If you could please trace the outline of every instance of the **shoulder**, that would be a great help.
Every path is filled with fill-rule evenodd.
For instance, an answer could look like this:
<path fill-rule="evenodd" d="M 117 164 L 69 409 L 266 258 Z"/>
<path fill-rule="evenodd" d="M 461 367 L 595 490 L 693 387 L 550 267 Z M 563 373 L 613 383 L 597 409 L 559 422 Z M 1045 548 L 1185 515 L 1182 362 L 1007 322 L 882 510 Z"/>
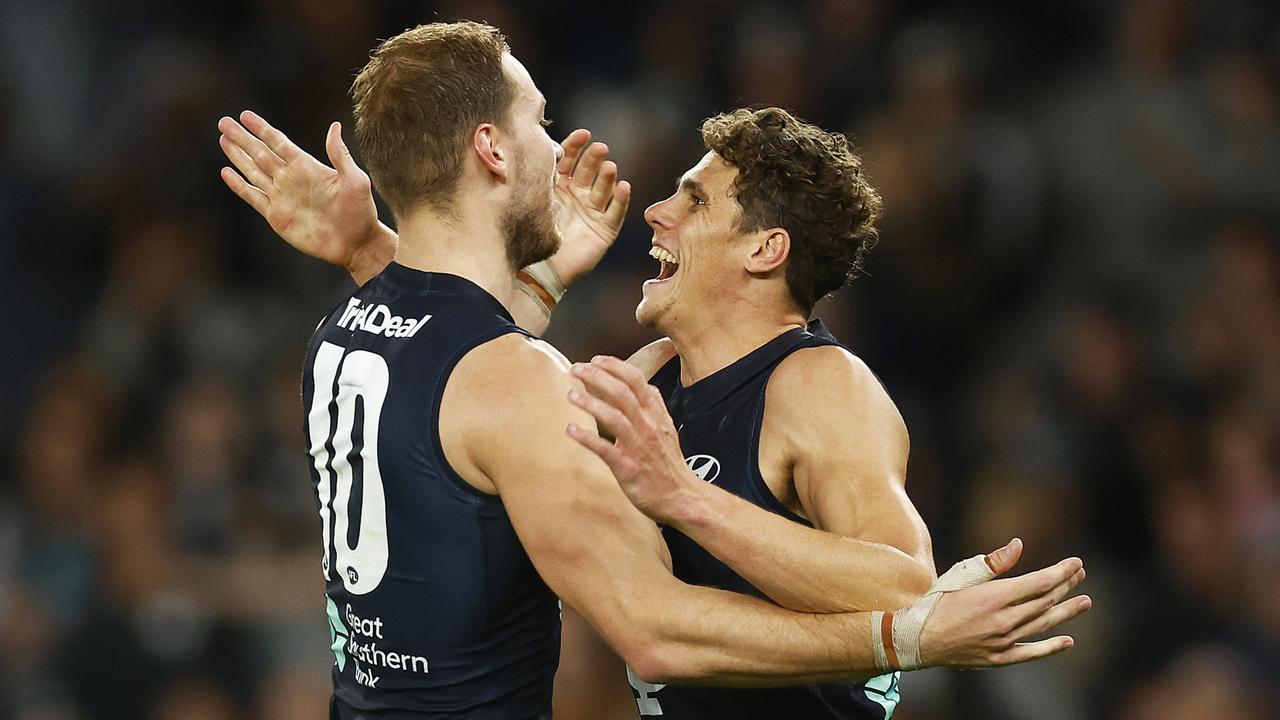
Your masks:
<path fill-rule="evenodd" d="M 645 374 L 646 378 L 650 378 L 677 354 L 674 344 L 669 338 L 662 338 L 639 349 L 627 359 L 628 364 L 639 369 Z"/>
<path fill-rule="evenodd" d="M 864 361 L 846 349 L 835 344 L 797 349 L 781 361 L 770 378 L 770 390 L 793 391 L 802 391 L 810 395 L 827 395 L 826 390 L 840 390 L 856 392 L 860 394 L 884 394 L 884 390 L 878 379 Z"/>
<path fill-rule="evenodd" d="M 518 407 L 531 400 L 561 398 L 571 385 L 570 364 L 566 357 L 553 346 L 542 340 L 512 332 L 483 343 L 468 351 L 458 363 L 449 381 L 450 390 L 461 390 L 478 403 L 482 403 L 490 413 L 503 407 Z"/>
<path fill-rule="evenodd" d="M 569 422 L 587 427 L 590 417 L 567 401 L 567 393 L 578 384 L 568 372 L 570 365 L 567 359 L 547 342 L 516 333 L 497 337 L 472 349 L 460 360 L 447 381 L 441 403 L 441 439 L 451 463 L 462 476 L 488 492 L 496 492 L 496 477 L 512 474 L 519 465 L 526 470 L 550 459 L 543 451 L 566 439 L 564 428 Z"/>
<path fill-rule="evenodd" d="M 864 361 L 843 347 L 829 345 L 800 349 L 787 356 L 772 373 L 767 388 L 767 406 L 770 413 L 777 412 L 798 427 L 837 431 L 844 430 L 844 422 L 856 422 L 861 428 L 881 427 L 906 436 L 905 425 L 897 408 L 879 379 Z"/>

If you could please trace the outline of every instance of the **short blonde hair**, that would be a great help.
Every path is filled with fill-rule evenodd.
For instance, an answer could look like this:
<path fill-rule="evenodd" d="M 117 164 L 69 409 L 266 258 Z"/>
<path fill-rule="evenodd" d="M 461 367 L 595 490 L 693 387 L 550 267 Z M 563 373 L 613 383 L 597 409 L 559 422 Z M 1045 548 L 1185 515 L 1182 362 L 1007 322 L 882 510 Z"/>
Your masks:
<path fill-rule="evenodd" d="M 489 25 L 473 22 L 423 24 L 382 42 L 353 83 L 355 138 L 376 189 L 399 218 L 427 203 L 447 212 L 453 201 L 468 141 L 476 126 L 482 123 L 506 124 L 515 90 L 502 65 L 503 55 L 511 51 L 503 34 Z"/>

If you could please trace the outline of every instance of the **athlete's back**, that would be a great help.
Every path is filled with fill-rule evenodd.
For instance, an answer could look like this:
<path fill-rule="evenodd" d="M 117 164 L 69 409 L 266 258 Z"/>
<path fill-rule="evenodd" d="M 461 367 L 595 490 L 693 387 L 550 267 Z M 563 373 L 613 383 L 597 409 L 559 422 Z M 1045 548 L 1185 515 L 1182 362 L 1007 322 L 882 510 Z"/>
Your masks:
<path fill-rule="evenodd" d="M 303 387 L 307 419 L 306 433 L 322 525 L 328 612 L 334 651 L 334 714 L 341 718 L 541 718 L 550 716 L 551 685 L 559 649 L 558 601 L 532 567 L 497 496 L 481 492 L 460 478 L 445 458 L 439 439 L 439 407 L 447 380 L 456 363 L 474 347 L 507 333 L 521 332 L 498 301 L 475 284 L 458 276 L 421 272 L 393 263 L 326 318 L 315 332 L 307 356 Z"/>

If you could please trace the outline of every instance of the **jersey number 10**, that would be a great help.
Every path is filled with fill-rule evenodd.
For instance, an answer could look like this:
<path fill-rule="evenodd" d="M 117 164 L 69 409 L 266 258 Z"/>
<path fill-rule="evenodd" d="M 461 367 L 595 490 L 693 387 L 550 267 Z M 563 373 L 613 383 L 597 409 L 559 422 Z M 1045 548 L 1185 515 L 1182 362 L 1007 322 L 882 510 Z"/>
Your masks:
<path fill-rule="evenodd" d="M 366 595 L 380 584 L 388 565 L 388 549 L 384 490 L 377 457 L 379 421 L 389 382 L 388 365 L 380 355 L 364 350 L 356 350 L 344 356 L 344 348 L 329 342 L 322 342 L 317 350 L 313 370 L 313 396 L 307 417 L 311 454 L 319 479 L 316 488 L 319 501 L 324 545 L 323 568 L 326 579 L 331 579 L 335 566 L 346 590 L 355 595 Z M 355 475 L 353 463 L 360 468 L 362 481 L 358 538 L 353 546 L 350 542 L 350 529 L 353 523 L 351 502 Z M 334 397 L 335 379 L 338 393 Z"/>

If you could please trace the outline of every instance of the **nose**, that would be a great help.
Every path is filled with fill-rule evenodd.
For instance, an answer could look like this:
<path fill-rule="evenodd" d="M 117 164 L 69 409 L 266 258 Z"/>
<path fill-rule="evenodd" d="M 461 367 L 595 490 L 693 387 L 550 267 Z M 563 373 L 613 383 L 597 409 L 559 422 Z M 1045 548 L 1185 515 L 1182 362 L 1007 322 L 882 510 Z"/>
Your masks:
<path fill-rule="evenodd" d="M 662 201 L 656 202 L 645 209 L 643 216 L 647 224 L 648 224 L 656 230 L 669 227 L 664 211 L 666 205 L 670 200 L 670 198 Z"/>

